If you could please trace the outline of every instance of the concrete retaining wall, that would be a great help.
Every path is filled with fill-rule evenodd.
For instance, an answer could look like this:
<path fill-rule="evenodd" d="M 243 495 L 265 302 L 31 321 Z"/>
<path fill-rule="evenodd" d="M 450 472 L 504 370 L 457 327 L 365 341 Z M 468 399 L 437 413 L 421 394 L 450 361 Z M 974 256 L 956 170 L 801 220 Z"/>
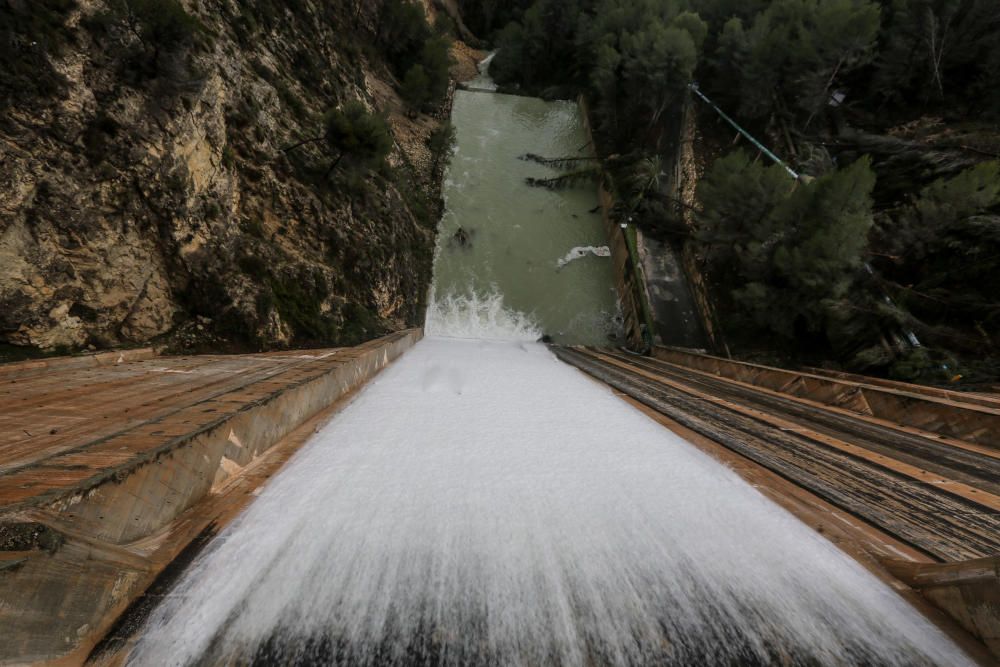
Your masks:
<path fill-rule="evenodd" d="M 898 383 L 894 386 L 884 386 L 743 362 L 677 349 L 657 347 L 652 355 L 658 359 L 690 368 L 726 377 L 781 393 L 813 401 L 884 421 L 983 446 L 992 450 L 1000 449 L 1000 405 L 980 402 L 969 402 L 956 392 L 940 395 L 931 395 L 918 386 L 908 386 Z"/>
<path fill-rule="evenodd" d="M 637 351 L 645 350 L 649 347 L 652 333 L 650 329 L 652 322 L 645 299 L 645 287 L 638 263 L 638 259 L 633 254 L 626 231 L 612 219 L 612 211 L 615 202 L 613 196 L 605 186 L 603 180 L 598 186 L 598 196 L 602 212 L 602 218 L 611 254 L 616 289 L 624 320 L 623 327 L 628 348 Z M 585 132 L 590 144 L 595 147 L 590 119 L 589 109 L 584 96 L 579 96 L 578 103 Z M 602 178 L 609 178 L 605 173 Z"/>
<path fill-rule="evenodd" d="M 0 623 L 0 664 L 52 663 L 79 665 L 128 606 L 197 535 L 220 519 L 218 497 L 228 493 L 225 510 L 230 515 L 252 498 L 252 490 L 265 479 L 259 474 L 279 444 L 285 458 L 307 438 L 298 436 L 295 448 L 286 443 L 302 425 L 359 387 L 421 338 L 420 330 L 410 330 L 352 348 L 315 356 L 315 361 L 298 362 L 280 375 L 252 381 L 213 400 L 199 402 L 121 434 L 94 442 L 85 452 L 64 456 L 60 461 L 85 454 L 98 457 L 100 446 L 128 452 L 127 460 L 67 487 L 56 482 L 16 503 L 0 507 Z M 0 486 L 14 483 L 19 473 L 0 477 Z M 45 463 L 46 476 L 56 474 L 53 463 Z"/>

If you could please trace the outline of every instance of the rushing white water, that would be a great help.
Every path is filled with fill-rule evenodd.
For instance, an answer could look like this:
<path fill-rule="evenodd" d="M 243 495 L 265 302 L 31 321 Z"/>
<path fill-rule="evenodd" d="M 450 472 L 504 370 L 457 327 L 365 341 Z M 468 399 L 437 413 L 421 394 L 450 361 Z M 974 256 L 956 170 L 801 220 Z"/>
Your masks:
<path fill-rule="evenodd" d="M 672 665 L 965 665 L 971 663 L 945 637 L 870 573 L 725 468 L 534 343 L 540 332 L 534 316 L 509 309 L 497 289 L 487 297 L 476 291 L 432 297 L 425 329 L 430 336 L 388 368 L 299 452 L 244 513 L 206 548 L 151 617 L 129 662 L 136 665 L 249 664 L 621 666 Z M 602 317 L 594 308 L 579 317 Z M 573 319 L 570 328 L 593 325 Z"/>
<path fill-rule="evenodd" d="M 489 295 L 481 296 L 475 291 L 465 295 L 447 294 L 440 298 L 432 292 L 425 322 L 426 335 L 458 338 L 491 340 L 536 340 L 543 335 L 533 317 L 505 307 L 502 295 L 494 289 Z"/>
<path fill-rule="evenodd" d="M 477 65 L 478 75 L 466 84 L 466 88 L 473 90 L 492 91 L 496 91 L 498 87 L 489 74 L 489 67 L 496 53 L 495 51 L 489 53 L 486 58 Z"/>
<path fill-rule="evenodd" d="M 891 591 L 821 537 L 770 502 L 732 473 L 553 356 L 544 346 L 521 340 L 501 323 L 499 330 L 478 329 L 493 342 L 427 338 L 388 369 L 303 449 L 238 520 L 208 547 L 156 613 L 131 660 L 136 665 L 177 665 L 221 661 L 224 655 L 270 664 L 509 664 L 513 665 L 790 664 L 964 665 L 958 650 Z M 493 322 L 519 322 L 510 313 Z"/>

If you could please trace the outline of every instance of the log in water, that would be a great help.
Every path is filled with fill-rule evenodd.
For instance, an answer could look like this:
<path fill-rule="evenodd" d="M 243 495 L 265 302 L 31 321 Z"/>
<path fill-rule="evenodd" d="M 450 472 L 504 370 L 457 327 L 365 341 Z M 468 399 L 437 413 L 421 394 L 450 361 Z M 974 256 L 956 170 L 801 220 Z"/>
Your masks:
<path fill-rule="evenodd" d="M 572 344 L 610 344 L 620 331 L 611 260 L 607 255 L 592 254 L 564 266 L 559 263 L 575 248 L 608 244 L 598 208 L 596 183 L 589 179 L 558 191 L 526 186 L 525 177 L 545 178 L 565 173 L 552 167 L 519 158 L 532 152 L 551 157 L 592 156 L 576 104 L 569 102 L 546 102 L 535 98 L 461 91 L 457 92 L 452 117 L 457 133 L 457 146 L 446 174 L 444 194 L 447 205 L 441 224 L 435 263 L 435 282 L 430 299 L 432 314 L 443 301 L 447 312 L 455 314 L 454 302 L 468 299 L 483 302 L 500 293 L 509 310 L 526 314 L 539 329 L 557 342 Z M 427 332 L 434 333 L 437 319 L 431 316 Z"/>

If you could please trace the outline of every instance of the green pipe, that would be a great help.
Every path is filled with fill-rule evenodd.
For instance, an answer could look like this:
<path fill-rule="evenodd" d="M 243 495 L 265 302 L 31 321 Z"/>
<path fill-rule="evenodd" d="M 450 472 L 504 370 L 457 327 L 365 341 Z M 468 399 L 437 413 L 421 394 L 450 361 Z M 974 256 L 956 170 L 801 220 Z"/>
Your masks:
<path fill-rule="evenodd" d="M 781 166 L 795 179 L 799 180 L 799 174 L 792 169 L 776 155 L 766 147 L 758 141 L 747 131 L 738 124 L 701 92 L 696 82 L 691 82 L 689 87 L 695 94 L 708 104 L 726 121 L 761 151 L 776 163 Z"/>

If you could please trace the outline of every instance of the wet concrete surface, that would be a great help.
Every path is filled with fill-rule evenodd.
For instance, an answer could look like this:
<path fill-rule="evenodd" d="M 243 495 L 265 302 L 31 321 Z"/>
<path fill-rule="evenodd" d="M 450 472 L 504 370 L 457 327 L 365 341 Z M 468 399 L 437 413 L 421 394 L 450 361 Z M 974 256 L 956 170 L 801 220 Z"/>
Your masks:
<path fill-rule="evenodd" d="M 638 237 L 638 248 L 644 274 L 646 289 L 655 326 L 655 339 L 658 344 L 689 348 L 705 348 L 706 340 L 689 285 L 677 254 L 669 245 L 639 232 Z"/>

